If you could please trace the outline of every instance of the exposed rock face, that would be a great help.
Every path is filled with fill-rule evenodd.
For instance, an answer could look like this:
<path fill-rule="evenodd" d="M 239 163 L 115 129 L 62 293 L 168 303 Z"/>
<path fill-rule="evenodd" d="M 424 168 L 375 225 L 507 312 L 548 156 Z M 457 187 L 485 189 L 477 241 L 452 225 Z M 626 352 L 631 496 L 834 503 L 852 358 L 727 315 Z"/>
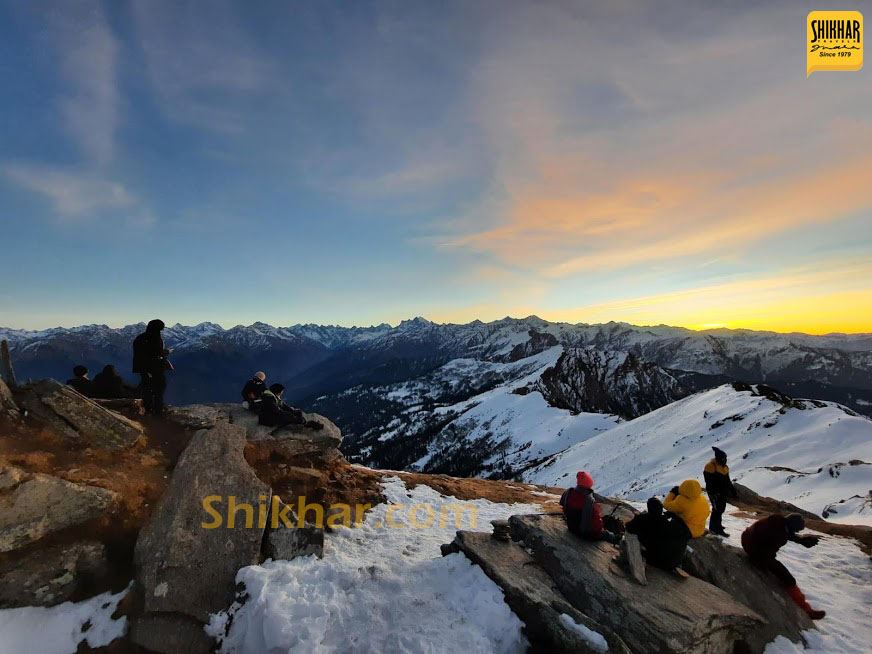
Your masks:
<path fill-rule="evenodd" d="M 742 550 L 724 543 L 714 536 L 693 539 L 690 543 L 683 567 L 687 572 L 724 590 L 743 604 L 751 608 L 766 619 L 766 623 L 746 635 L 745 639 L 753 651 L 763 651 L 768 643 L 780 635 L 794 642 L 802 642 L 801 632 L 815 627 L 812 622 L 785 593 L 774 576 L 749 564 L 748 558 Z"/>
<path fill-rule="evenodd" d="M 513 362 L 540 353 L 549 348 L 559 344 L 557 338 L 552 334 L 539 332 L 534 329 L 528 331 L 529 338 L 526 342 L 517 344 L 511 351 L 505 360 L 509 362 Z"/>
<path fill-rule="evenodd" d="M 144 617 L 137 618 L 132 634 L 134 642 L 159 652 L 195 652 L 208 650 L 200 647 L 197 632 L 209 619 L 209 615 L 224 609 L 233 601 L 235 575 L 240 568 L 258 562 L 267 513 L 264 509 L 262 522 L 259 506 L 268 507 L 272 493 L 269 487 L 258 479 L 243 457 L 245 430 L 240 426 L 219 421 L 213 429 L 198 431 L 177 463 L 170 484 L 149 523 L 140 533 L 135 550 L 138 583 L 143 593 Z M 234 528 L 228 528 L 229 496 L 234 496 L 237 507 L 242 503 L 251 504 L 251 527 L 246 527 L 246 512 L 236 511 Z M 221 500 L 213 503 L 213 508 L 221 514 L 223 521 L 220 527 L 208 529 L 200 524 L 214 521 L 204 508 L 204 498 L 217 495 Z M 148 626 L 168 619 L 173 627 L 159 631 Z"/>
<path fill-rule="evenodd" d="M 15 401 L 9 388 L 2 378 L 0 378 L 0 419 L 4 419 L 12 421 L 19 421 L 21 417 L 19 409 Z"/>
<path fill-rule="evenodd" d="M 139 424 L 107 409 L 69 387 L 52 380 L 42 380 L 23 389 L 21 404 L 36 419 L 50 426 L 55 432 L 76 445 L 112 449 L 122 449 L 136 442 L 143 434 L 143 427 Z"/>
<path fill-rule="evenodd" d="M 288 560 L 302 556 L 315 555 L 319 558 L 323 557 L 324 545 L 324 529 L 305 522 L 303 527 L 298 526 L 298 515 L 290 508 L 285 511 L 286 504 L 278 502 L 279 514 L 287 516 L 288 522 L 293 526 L 287 527 L 282 520 L 278 519 L 278 527 L 272 528 L 270 521 L 263 545 L 263 553 L 267 558 Z"/>
<path fill-rule="evenodd" d="M 676 379 L 666 371 L 655 364 L 644 361 L 632 353 L 573 348 L 565 351 L 554 366 L 544 372 L 534 386 L 551 405 L 579 412 L 585 411 L 617 414 L 627 418 L 634 418 L 670 403 L 687 395 Z"/>
<path fill-rule="evenodd" d="M 581 637 L 578 632 L 568 627 L 561 615 L 566 615 L 575 622 L 601 635 L 608 645 L 608 651 L 614 654 L 631 652 L 622 639 L 606 626 L 593 620 L 572 606 L 543 569 L 536 565 L 533 559 L 523 548 L 512 542 L 502 541 L 484 533 L 459 531 L 453 546 L 444 546 L 443 554 L 448 554 L 452 550 L 459 550 L 481 567 L 488 576 L 504 590 L 506 602 L 525 624 L 525 631 L 534 651 L 544 651 L 560 653 L 602 654 L 603 650 L 595 647 L 588 640 Z"/>
<path fill-rule="evenodd" d="M 16 557 L 0 561 L 0 608 L 9 608 L 25 606 L 51 606 L 69 600 L 84 578 L 99 579 L 107 575 L 107 565 L 104 546 L 98 542 L 78 542 L 68 545 L 58 545 L 32 552 L 23 557 Z"/>
<path fill-rule="evenodd" d="M 553 516 L 512 516 L 509 521 L 513 539 L 520 542 L 532 552 L 532 558 L 551 578 L 570 604 L 592 620 L 613 630 L 633 652 L 666 652 L 728 654 L 753 631 L 759 629 L 764 622 L 763 618 L 734 599 L 724 591 L 694 577 L 684 580 L 653 567 L 647 570 L 647 586 L 642 587 L 612 561 L 616 548 L 602 542 L 585 542 L 570 534 L 561 520 Z"/>
<path fill-rule="evenodd" d="M 101 488 L 73 483 L 45 474 L 28 474 L 12 469 L 5 469 L 0 478 L 5 489 L 0 496 L 0 552 L 8 552 L 39 540 L 47 535 L 72 527 L 85 524 L 90 520 L 107 516 L 115 507 L 118 500 L 117 493 Z"/>

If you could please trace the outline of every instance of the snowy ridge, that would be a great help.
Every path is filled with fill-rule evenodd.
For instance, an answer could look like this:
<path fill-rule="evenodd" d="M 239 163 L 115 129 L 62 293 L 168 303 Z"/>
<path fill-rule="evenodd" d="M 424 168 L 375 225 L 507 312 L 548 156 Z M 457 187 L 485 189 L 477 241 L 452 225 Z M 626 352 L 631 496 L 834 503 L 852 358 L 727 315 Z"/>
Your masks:
<path fill-rule="evenodd" d="M 728 453 L 732 477 L 760 494 L 784 500 L 838 522 L 872 525 L 872 421 L 835 403 L 799 400 L 786 404 L 759 393 L 764 389 L 737 390 L 731 385 L 725 385 L 679 401 L 603 432 L 562 452 L 524 475 L 525 481 L 556 486 L 567 485 L 582 468 L 593 474 L 598 492 L 638 500 L 663 494 L 686 478 L 702 479 L 703 466 L 712 456 L 711 447 L 716 445 Z"/>

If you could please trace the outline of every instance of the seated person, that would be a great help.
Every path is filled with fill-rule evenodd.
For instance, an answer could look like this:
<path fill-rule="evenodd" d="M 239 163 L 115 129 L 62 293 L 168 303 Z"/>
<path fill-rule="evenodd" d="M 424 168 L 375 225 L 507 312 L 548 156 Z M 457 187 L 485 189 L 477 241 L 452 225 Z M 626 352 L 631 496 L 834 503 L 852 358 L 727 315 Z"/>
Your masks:
<path fill-rule="evenodd" d="M 577 474 L 577 485 L 564 491 L 560 501 L 569 531 L 588 540 L 606 540 L 613 543 L 617 542 L 617 536 L 604 529 L 599 506 L 593 496 L 593 480 L 590 474 L 580 470 Z"/>
<path fill-rule="evenodd" d="M 81 394 L 87 397 L 92 397 L 93 389 L 93 382 L 88 377 L 88 369 L 82 365 L 76 365 L 73 369 L 74 377 L 66 381 L 66 384 Z"/>
<path fill-rule="evenodd" d="M 124 383 L 124 380 L 113 365 L 106 365 L 101 372 L 96 375 L 92 383 L 93 397 L 105 399 L 121 399 L 133 396 L 133 389 Z"/>
<path fill-rule="evenodd" d="M 647 503 L 648 511 L 636 516 L 626 524 L 626 532 L 637 535 L 646 561 L 656 567 L 666 570 L 672 570 L 680 566 L 683 561 L 688 541 L 691 537 L 690 531 L 682 520 L 672 513 L 664 514 L 662 502 L 655 497 L 651 497 Z"/>
<path fill-rule="evenodd" d="M 702 488 L 698 481 L 691 478 L 682 482 L 680 486 L 674 487 L 662 502 L 665 509 L 679 516 L 687 526 L 693 538 L 701 537 L 705 532 L 707 519 L 710 512 L 710 507 L 708 502 L 702 494 Z"/>
<path fill-rule="evenodd" d="M 253 378 L 247 381 L 241 392 L 244 403 L 247 403 L 248 410 L 255 412 L 259 412 L 261 401 L 261 396 L 267 389 L 265 382 L 266 376 L 264 372 L 260 371 L 254 374 Z"/>
<path fill-rule="evenodd" d="M 281 399 L 284 391 L 284 386 L 276 382 L 261 394 L 261 399 L 259 417 L 259 424 L 274 427 L 289 425 L 300 425 L 317 430 L 322 428 L 321 423 L 316 421 L 306 421 L 301 410 L 290 406 Z"/>

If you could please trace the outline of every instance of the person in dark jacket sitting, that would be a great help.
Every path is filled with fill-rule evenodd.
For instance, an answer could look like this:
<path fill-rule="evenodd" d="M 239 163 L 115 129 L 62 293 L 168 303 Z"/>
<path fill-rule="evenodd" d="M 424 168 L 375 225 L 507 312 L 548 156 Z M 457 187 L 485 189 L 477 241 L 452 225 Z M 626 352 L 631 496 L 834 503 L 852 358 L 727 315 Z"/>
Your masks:
<path fill-rule="evenodd" d="M 128 398 L 133 396 L 133 389 L 126 384 L 121 376 L 117 371 L 114 365 L 106 365 L 101 372 L 96 375 L 93 381 L 93 397 L 105 399 L 119 399 Z"/>
<path fill-rule="evenodd" d="M 585 471 L 578 471 L 577 476 L 577 485 L 573 488 L 566 489 L 561 497 L 560 502 L 569 531 L 588 540 L 606 540 L 613 543 L 617 542 L 617 536 L 604 529 L 600 508 L 593 495 L 593 480 L 590 474 Z"/>
<path fill-rule="evenodd" d="M 704 466 L 704 478 L 707 492 L 712 508 L 709 524 L 709 531 L 723 537 L 729 536 L 722 526 L 722 516 L 725 511 L 728 497 L 736 497 L 737 493 L 730 478 L 727 463 L 727 456 L 724 451 L 716 447 L 712 447 L 715 456 Z"/>
<path fill-rule="evenodd" d="M 93 382 L 88 377 L 88 369 L 82 365 L 76 365 L 73 369 L 74 377 L 66 381 L 66 384 L 81 394 L 87 397 L 93 397 Z"/>
<path fill-rule="evenodd" d="M 262 393 L 259 417 L 259 424 L 274 427 L 289 425 L 301 425 L 319 431 L 323 426 L 320 422 L 312 420 L 306 421 L 303 412 L 299 409 L 290 406 L 281 399 L 284 391 L 284 385 L 275 383 Z"/>
<path fill-rule="evenodd" d="M 253 378 L 247 381 L 242 390 L 243 402 L 247 404 L 248 410 L 259 413 L 262 395 L 267 389 L 265 382 L 266 376 L 264 372 L 260 371 L 254 374 Z"/>
<path fill-rule="evenodd" d="M 789 541 L 795 542 L 809 548 L 817 546 L 819 538 L 812 535 L 799 536 L 796 534 L 805 527 L 803 516 L 796 514 L 784 515 L 772 515 L 756 521 L 742 533 L 741 540 L 742 546 L 755 566 L 774 574 L 786 590 L 791 599 L 815 621 L 826 616 L 824 611 L 812 609 L 791 573 L 787 569 L 776 557 L 778 550 Z"/>
<path fill-rule="evenodd" d="M 686 550 L 687 544 L 691 537 L 690 532 L 685 523 L 677 516 L 668 512 L 664 514 L 662 502 L 657 498 L 652 496 L 647 503 L 647 512 L 639 514 L 626 524 L 626 532 L 637 535 L 643 550 L 643 554 L 647 562 L 656 567 L 666 570 L 673 570 L 682 564 Z"/>

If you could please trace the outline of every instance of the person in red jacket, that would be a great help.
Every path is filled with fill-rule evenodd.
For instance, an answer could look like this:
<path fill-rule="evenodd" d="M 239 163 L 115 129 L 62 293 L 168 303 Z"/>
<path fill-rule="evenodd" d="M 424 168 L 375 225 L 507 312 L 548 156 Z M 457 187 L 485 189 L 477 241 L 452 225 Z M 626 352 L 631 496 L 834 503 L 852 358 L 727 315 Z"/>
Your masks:
<path fill-rule="evenodd" d="M 791 514 L 787 516 L 773 515 L 756 521 L 742 533 L 741 540 L 743 548 L 755 566 L 773 573 L 784 586 L 791 599 L 814 620 L 822 619 L 826 613 L 822 610 L 815 610 L 810 606 L 791 573 L 787 569 L 776 557 L 778 550 L 789 541 L 798 543 L 808 548 L 813 547 L 818 544 L 818 537 L 812 535 L 798 536 L 797 532 L 805 528 L 804 520 L 800 514 Z"/>
<path fill-rule="evenodd" d="M 618 539 L 615 535 L 604 529 L 600 509 L 598 504 L 593 496 L 593 480 L 590 474 L 580 470 L 577 474 L 577 485 L 564 491 L 560 501 L 568 528 L 571 532 L 589 540 L 606 540 L 613 543 Z"/>

